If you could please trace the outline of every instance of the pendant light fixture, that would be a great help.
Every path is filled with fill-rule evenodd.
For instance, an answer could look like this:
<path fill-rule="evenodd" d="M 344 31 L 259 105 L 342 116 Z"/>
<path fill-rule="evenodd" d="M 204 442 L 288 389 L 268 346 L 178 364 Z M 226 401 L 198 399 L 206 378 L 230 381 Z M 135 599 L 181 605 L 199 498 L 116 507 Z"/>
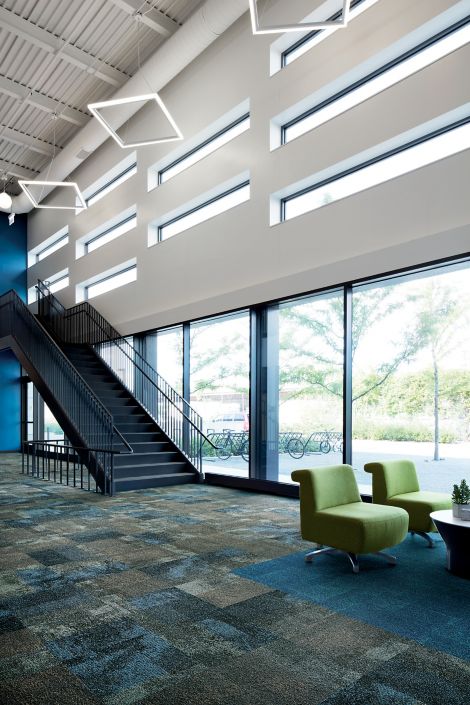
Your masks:
<path fill-rule="evenodd" d="M 276 25 L 264 25 L 260 20 L 258 9 L 258 5 L 260 5 L 262 0 L 249 0 L 252 29 L 254 35 L 270 34 L 307 31 L 316 31 L 326 29 L 337 29 L 347 27 L 350 12 L 351 0 L 342 0 L 342 11 L 339 17 L 333 20 L 317 21 L 310 21 L 294 23 L 288 23 Z"/>
<path fill-rule="evenodd" d="M 182 140 L 183 136 L 174 119 L 158 94 L 152 87 L 147 80 L 141 68 L 140 57 L 140 28 L 142 16 L 140 13 L 136 13 L 135 17 L 137 36 L 137 72 L 140 72 L 149 89 L 149 92 L 141 95 L 92 103 L 88 105 L 88 109 L 120 147 L 125 149 Z M 110 108 L 129 105 L 138 103 L 147 104 L 153 104 L 161 111 L 174 132 L 174 135 L 166 136 L 158 136 L 147 139 L 127 140 L 126 135 L 122 136 L 117 133 L 120 127 L 114 128 L 106 117 L 103 112 Z"/>
<path fill-rule="evenodd" d="M 34 207 L 38 209 L 69 210 L 80 211 L 87 208 L 86 202 L 76 182 L 64 181 L 55 181 L 49 180 L 49 176 L 55 155 L 56 147 L 56 129 L 57 113 L 50 115 L 54 125 L 53 134 L 53 154 L 48 169 L 47 175 L 45 180 L 19 180 L 18 183 L 21 188 Z M 64 188 L 70 192 L 71 189 L 74 197 L 72 203 L 67 202 L 61 203 L 59 202 L 53 205 L 46 205 L 41 202 L 45 194 L 47 196 L 50 191 L 59 188 Z M 35 195 L 32 189 L 37 186 L 42 187 L 39 195 Z"/>

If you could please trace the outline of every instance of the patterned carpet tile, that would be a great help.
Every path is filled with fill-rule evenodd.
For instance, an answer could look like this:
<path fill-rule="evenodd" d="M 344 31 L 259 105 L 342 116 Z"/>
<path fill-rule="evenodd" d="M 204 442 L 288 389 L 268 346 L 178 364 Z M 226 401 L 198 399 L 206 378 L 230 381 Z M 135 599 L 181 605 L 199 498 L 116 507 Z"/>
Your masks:
<path fill-rule="evenodd" d="M 13 453 L 0 455 L 0 702 L 9 705 L 305 705 L 467 705 L 470 701 L 470 664 L 412 641 L 291 593 L 238 574 L 240 570 L 267 561 L 292 556 L 310 547 L 299 538 L 298 503 L 294 500 L 210 486 L 196 485 L 132 492 L 109 498 L 21 476 L 21 458 Z"/>

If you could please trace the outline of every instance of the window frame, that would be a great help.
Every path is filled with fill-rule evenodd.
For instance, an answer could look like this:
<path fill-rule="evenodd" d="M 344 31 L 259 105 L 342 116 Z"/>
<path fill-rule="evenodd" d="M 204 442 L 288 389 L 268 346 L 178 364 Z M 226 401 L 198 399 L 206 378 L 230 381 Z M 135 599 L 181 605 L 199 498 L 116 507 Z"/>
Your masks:
<path fill-rule="evenodd" d="M 46 239 L 47 244 L 42 247 L 43 243 L 42 243 L 28 252 L 28 268 L 29 268 L 42 261 L 63 247 L 69 244 L 69 232 L 68 225 L 58 231 L 50 238 Z M 54 238 L 58 234 L 60 235 L 54 239 Z"/>
<path fill-rule="evenodd" d="M 107 275 L 95 281 L 91 282 L 83 287 L 83 301 L 87 301 L 91 298 L 95 298 L 95 297 L 113 290 L 125 285 L 131 283 L 137 279 L 137 264 L 135 263 L 120 270 Z M 97 285 L 107 281 L 116 278 L 124 273 L 135 270 L 136 274 L 136 279 L 125 283 L 121 285 L 95 295 L 90 297 L 89 294 L 89 289 Z"/>
<path fill-rule="evenodd" d="M 157 243 L 160 243 L 177 235 L 216 216 L 210 216 L 196 224 L 171 235 L 167 238 L 163 237 L 163 233 L 164 229 L 194 213 L 202 210 L 214 203 L 221 200 L 230 195 L 247 187 L 250 187 L 250 179 L 245 179 L 244 181 L 230 188 L 225 190 L 218 194 L 187 210 L 168 220 L 157 225 Z M 215 215 L 220 215 L 236 206 L 232 206 Z"/>
<path fill-rule="evenodd" d="M 100 198 L 95 198 L 98 196 L 109 188 L 114 185 L 115 188 L 128 179 L 137 173 L 137 160 L 136 160 L 117 175 L 98 188 L 91 194 L 85 198 L 88 209 L 108 193 L 103 194 Z M 92 199 L 96 199 L 91 203 Z M 119 181 L 121 183 L 115 183 Z"/>
<path fill-rule="evenodd" d="M 288 144 L 294 140 L 287 140 L 287 133 L 290 128 L 302 122 L 325 108 L 357 90 L 377 78 L 429 48 L 435 44 L 470 24 L 470 15 L 459 20 L 391 60 L 329 97 L 309 108 L 280 126 L 281 136 L 281 146 Z M 382 92 L 382 90 L 371 95 L 345 111 L 349 110 Z M 315 128 L 311 128 L 303 133 L 299 137 L 306 133 Z M 335 116 L 324 122 L 327 122 L 337 116 Z M 414 72 L 409 75 L 414 75 Z"/>
<path fill-rule="evenodd" d="M 287 58 L 299 48 L 310 42 L 309 41 L 325 31 L 329 32 L 332 30 L 318 29 L 309 32 L 282 51 L 280 56 L 281 64 L 281 71 L 293 62 Z M 341 18 L 343 14 L 342 8 L 326 19 L 329 22 L 333 22 Z M 366 0 L 351 0 L 350 7 L 350 12 L 365 1 Z"/>
<path fill-rule="evenodd" d="M 160 186 L 169 181 L 180 173 L 186 169 L 183 169 L 177 174 L 166 179 L 163 178 L 165 173 L 169 171 L 209 145 L 244 122 L 248 123 L 245 131 L 249 129 L 250 125 L 250 112 L 248 111 L 228 124 L 179 157 L 168 164 L 160 168 L 157 173 L 157 185 Z M 219 147 L 215 147 L 212 151 L 205 155 L 195 162 L 185 168 L 189 168 L 213 153 L 236 137 L 242 133 L 239 133 Z"/>
<path fill-rule="evenodd" d="M 418 146 L 440 136 L 464 126 L 470 124 L 470 114 L 460 119 L 436 129 L 426 134 L 406 142 L 349 168 L 341 171 L 333 175 L 281 198 L 279 202 L 280 212 L 280 223 L 283 223 L 292 218 L 286 218 L 286 204 L 290 201 L 317 190 L 325 186 L 380 162 Z M 318 208 L 313 208 L 303 212 L 305 213 Z M 412 169 L 403 173 L 411 173 Z M 372 188 L 374 184 L 366 188 Z M 333 202 L 342 199 L 335 199 Z M 377 185 L 384 182 L 380 181 Z"/>
<path fill-rule="evenodd" d="M 125 217 L 121 220 L 99 232 L 98 234 L 92 236 L 89 240 L 85 240 L 83 243 L 84 255 L 90 254 L 100 247 L 125 234 L 136 227 L 137 227 L 137 212 L 135 209 L 134 212 Z M 135 220 L 135 225 L 124 232 L 99 246 L 94 248 L 90 252 L 89 245 L 100 240 L 102 238 L 111 233 L 120 227 Z"/>

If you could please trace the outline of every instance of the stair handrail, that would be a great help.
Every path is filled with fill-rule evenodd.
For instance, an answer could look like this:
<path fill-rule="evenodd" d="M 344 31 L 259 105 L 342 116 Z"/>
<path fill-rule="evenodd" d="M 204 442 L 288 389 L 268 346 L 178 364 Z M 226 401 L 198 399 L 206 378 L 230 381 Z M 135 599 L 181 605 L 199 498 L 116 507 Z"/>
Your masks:
<path fill-rule="evenodd" d="M 49 304 L 55 308 L 61 315 L 65 314 L 67 310 L 55 296 L 50 291 L 48 282 L 43 282 L 40 279 L 35 287 L 38 293 L 38 306 L 40 315 L 41 317 L 41 302 L 44 302 L 44 296 L 49 296 L 50 298 Z M 76 369 L 70 362 L 66 356 L 52 338 L 51 339 L 63 356 L 68 361 L 82 381 L 83 385 L 88 388 L 89 392 L 96 398 L 102 407 L 109 415 L 113 419 L 112 415 L 106 408 L 99 399 L 83 377 L 79 373 Z M 123 445 L 127 448 L 127 453 L 135 453 L 132 447 L 113 423 L 113 435 L 118 436 Z M 46 329 L 44 329 L 45 333 L 50 337 Z M 122 453 L 122 451 L 114 451 L 117 453 Z M 56 326 L 52 326 L 54 330 Z"/>
<path fill-rule="evenodd" d="M 40 315 L 45 316 L 55 333 L 63 340 L 69 343 L 92 345 L 103 361 L 114 374 L 117 373 L 107 361 L 103 351 L 106 346 L 115 345 L 131 364 L 155 389 L 157 395 L 153 401 L 162 396 L 164 401 L 162 416 L 158 414 L 160 404 L 147 403 L 153 394 L 139 394 L 138 389 L 131 389 L 121 377 L 122 382 L 163 429 L 175 444 L 193 464 L 198 472 L 202 475 L 202 447 L 205 442 L 216 449 L 217 447 L 202 429 L 203 419 L 180 394 L 168 384 L 141 354 L 88 302 L 82 302 L 68 309 L 64 307 L 51 292 L 46 282 L 38 281 L 39 303 Z M 173 412 L 180 416 L 185 429 L 182 433 L 182 426 L 175 425 L 173 417 L 168 412 L 168 403 Z M 83 317 L 94 326 L 84 324 Z"/>
<path fill-rule="evenodd" d="M 112 449 L 113 443 L 113 417 L 74 367 L 48 332 L 41 324 L 13 289 L 0 296 L 0 338 L 11 338 L 18 347 L 24 366 L 30 365 L 31 369 L 50 392 L 57 405 L 83 443 L 91 447 L 97 446 Z M 107 469 L 103 468 L 105 476 Z"/>

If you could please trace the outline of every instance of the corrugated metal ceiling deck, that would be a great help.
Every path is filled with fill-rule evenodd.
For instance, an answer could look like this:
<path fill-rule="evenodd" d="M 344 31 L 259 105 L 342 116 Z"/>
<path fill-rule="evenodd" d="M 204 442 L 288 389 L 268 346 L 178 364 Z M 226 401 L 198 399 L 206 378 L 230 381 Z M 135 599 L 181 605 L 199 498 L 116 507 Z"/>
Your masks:
<path fill-rule="evenodd" d="M 7 172 L 10 177 L 6 189 L 12 194 L 18 194 L 17 178 L 34 178 L 50 162 L 54 140 L 58 150 L 62 149 L 76 132 L 91 118 L 87 110 L 87 103 L 108 98 L 137 71 L 137 40 L 139 36 L 141 64 L 193 13 L 202 0 L 0 0 L 0 174 Z M 155 22 L 151 27 L 145 22 L 136 22 L 133 15 L 136 11 Z M 54 111 L 61 117 L 57 120 L 50 119 Z M 156 24 L 162 25 L 161 31 L 154 28 Z"/>

